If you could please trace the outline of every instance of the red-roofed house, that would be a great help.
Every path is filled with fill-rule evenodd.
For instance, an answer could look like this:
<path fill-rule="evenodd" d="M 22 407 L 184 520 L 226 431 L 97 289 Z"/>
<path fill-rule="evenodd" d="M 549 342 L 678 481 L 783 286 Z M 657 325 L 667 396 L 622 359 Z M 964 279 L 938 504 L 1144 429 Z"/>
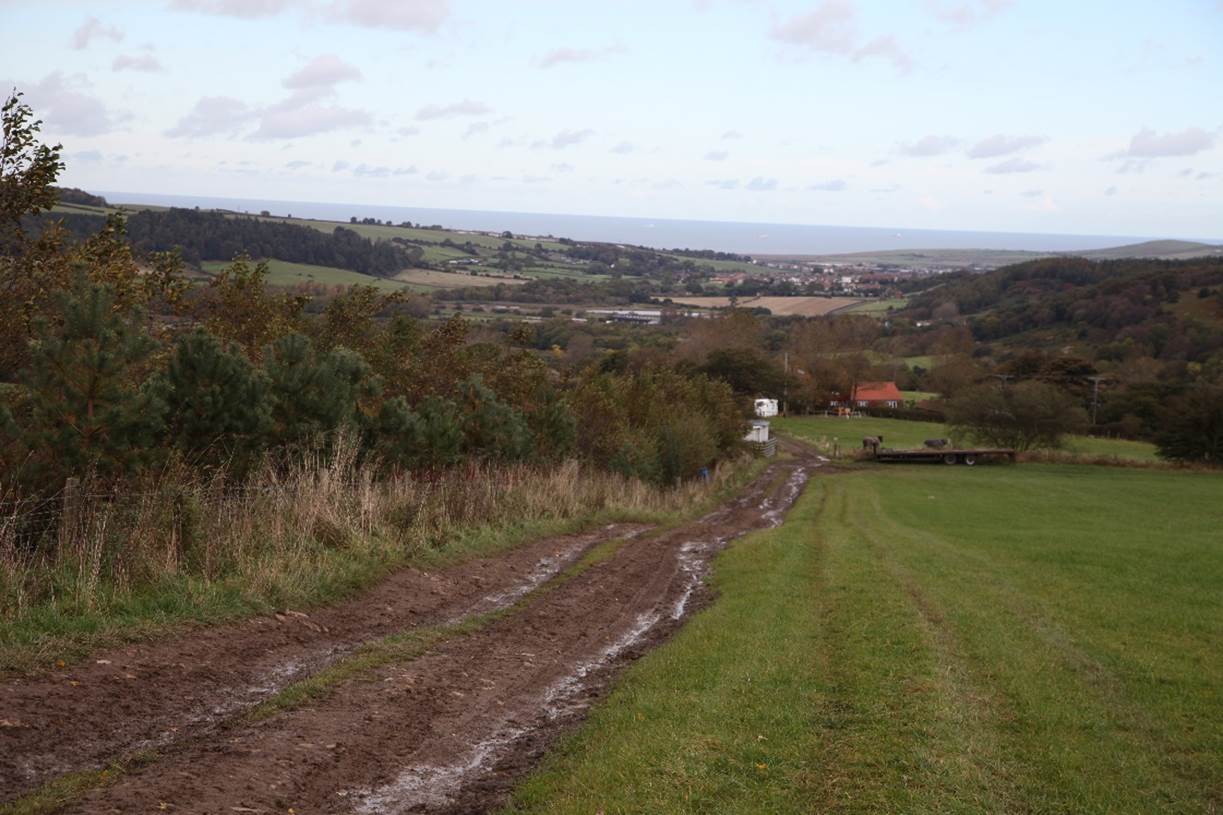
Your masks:
<path fill-rule="evenodd" d="M 903 405 L 904 398 L 894 381 L 887 382 L 867 382 L 859 383 L 854 390 L 850 405 L 856 408 L 897 408 Z M 832 406 L 843 406 L 844 402 L 840 400 L 833 400 Z"/>

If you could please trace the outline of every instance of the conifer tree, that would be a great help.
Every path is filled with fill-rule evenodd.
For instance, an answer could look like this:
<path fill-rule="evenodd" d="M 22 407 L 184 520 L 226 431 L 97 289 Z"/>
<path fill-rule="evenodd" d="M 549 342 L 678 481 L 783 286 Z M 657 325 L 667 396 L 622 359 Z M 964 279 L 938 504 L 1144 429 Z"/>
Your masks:
<path fill-rule="evenodd" d="M 94 471 L 103 475 L 116 475 L 131 470 L 150 459 L 162 427 L 164 406 L 154 389 L 140 387 L 142 370 L 154 344 L 143 330 L 139 313 L 122 313 L 114 311 L 114 296 L 109 287 L 80 280 L 73 290 L 59 295 L 57 321 L 40 320 L 32 350 L 27 382 L 30 407 L 28 421 L 24 428 L 24 442 L 48 471 L 60 476 Z"/>
<path fill-rule="evenodd" d="M 320 437 L 343 428 L 357 429 L 360 421 L 371 412 L 369 405 L 380 393 L 382 387 L 363 358 L 356 352 L 340 347 L 321 357 L 316 354 L 309 339 L 299 334 L 289 334 L 266 348 L 264 369 L 269 380 L 272 398 L 272 437 L 276 443 L 300 445 L 312 443 Z"/>
<path fill-rule="evenodd" d="M 531 432 L 522 413 L 499 400 L 494 392 L 486 386 L 479 375 L 474 375 L 460 384 L 460 394 L 465 415 L 463 426 L 466 450 L 476 455 L 499 460 L 518 460 L 526 457 L 531 449 Z"/>
<path fill-rule="evenodd" d="M 436 397 L 427 397 L 414 411 L 403 397 L 396 397 L 384 403 L 372 427 L 375 450 L 383 460 L 405 467 L 432 469 L 449 465 L 458 461 L 462 453 L 463 431 L 457 406 L 452 402 Z"/>
<path fill-rule="evenodd" d="M 270 395 L 266 377 L 243 356 L 232 348 L 226 349 L 218 339 L 205 332 L 198 330 L 179 339 L 165 371 L 155 382 L 167 407 L 166 422 L 170 443 L 188 455 L 193 462 L 214 464 L 229 463 L 241 469 L 249 464 L 253 455 L 257 452 L 271 423 Z"/>

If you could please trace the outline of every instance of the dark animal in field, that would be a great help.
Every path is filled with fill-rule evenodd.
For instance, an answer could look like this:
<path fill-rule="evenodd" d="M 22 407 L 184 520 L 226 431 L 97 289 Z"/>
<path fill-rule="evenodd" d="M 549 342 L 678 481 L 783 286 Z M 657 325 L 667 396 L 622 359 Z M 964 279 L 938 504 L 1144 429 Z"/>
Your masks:
<path fill-rule="evenodd" d="M 924 441 L 925 447 L 935 449 L 941 449 L 946 447 L 950 444 L 948 439 L 928 439 Z"/>
<path fill-rule="evenodd" d="M 868 436 L 863 438 L 862 446 L 864 450 L 869 449 L 877 453 L 883 442 L 883 437 Z"/>

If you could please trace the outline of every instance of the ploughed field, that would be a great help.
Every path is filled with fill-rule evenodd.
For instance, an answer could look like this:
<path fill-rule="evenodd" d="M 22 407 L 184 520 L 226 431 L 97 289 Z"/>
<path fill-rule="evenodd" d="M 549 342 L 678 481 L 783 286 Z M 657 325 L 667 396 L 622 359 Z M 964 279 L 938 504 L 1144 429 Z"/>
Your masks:
<path fill-rule="evenodd" d="M 632 666 L 606 702 L 514 795 L 512 812 L 959 813 L 1205 813 L 1223 809 L 1223 475 L 1087 466 L 1023 464 L 973 468 L 874 465 L 811 481 L 782 527 L 746 536 L 717 558 L 712 579 L 719 600 L 697 616 L 669 643 Z"/>
<path fill-rule="evenodd" d="M 406 568 L 361 597 L 308 613 L 293 612 L 200 629 L 158 641 L 111 649 L 42 674 L 0 680 L 0 812 L 483 812 L 498 808 L 511 788 L 564 731 L 580 720 L 625 664 L 669 637 L 707 597 L 702 581 L 710 558 L 733 538 L 779 523 L 821 461 L 801 451 L 797 458 L 771 463 L 754 482 L 701 518 L 660 528 L 628 523 L 527 544 L 503 553 L 431 572 Z"/>
<path fill-rule="evenodd" d="M 773 315 L 822 316 L 864 302 L 857 298 L 843 297 L 789 296 L 761 296 L 740 298 L 736 300 L 737 306 L 745 308 L 768 308 Z M 674 303 L 705 308 L 725 308 L 731 306 L 731 298 L 710 296 L 670 297 Z"/>

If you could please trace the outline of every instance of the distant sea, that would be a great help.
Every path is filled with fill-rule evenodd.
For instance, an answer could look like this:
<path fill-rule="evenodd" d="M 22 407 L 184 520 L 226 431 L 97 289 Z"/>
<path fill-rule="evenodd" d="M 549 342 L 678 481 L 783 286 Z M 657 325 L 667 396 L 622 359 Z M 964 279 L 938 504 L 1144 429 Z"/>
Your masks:
<path fill-rule="evenodd" d="M 986 249 L 1048 251 L 1078 251 L 1111 247 L 1151 239 L 1137 236 L 1048 234 L 733 222 L 422 208 L 312 202 L 299 202 L 114 192 L 101 192 L 110 202 L 210 208 L 256 213 L 266 209 L 274 215 L 345 221 L 352 217 L 441 225 L 453 229 L 502 232 L 507 230 L 517 235 L 568 237 L 577 240 L 631 244 L 659 248 L 708 249 L 754 255 L 777 254 L 812 255 L 900 249 Z"/>

